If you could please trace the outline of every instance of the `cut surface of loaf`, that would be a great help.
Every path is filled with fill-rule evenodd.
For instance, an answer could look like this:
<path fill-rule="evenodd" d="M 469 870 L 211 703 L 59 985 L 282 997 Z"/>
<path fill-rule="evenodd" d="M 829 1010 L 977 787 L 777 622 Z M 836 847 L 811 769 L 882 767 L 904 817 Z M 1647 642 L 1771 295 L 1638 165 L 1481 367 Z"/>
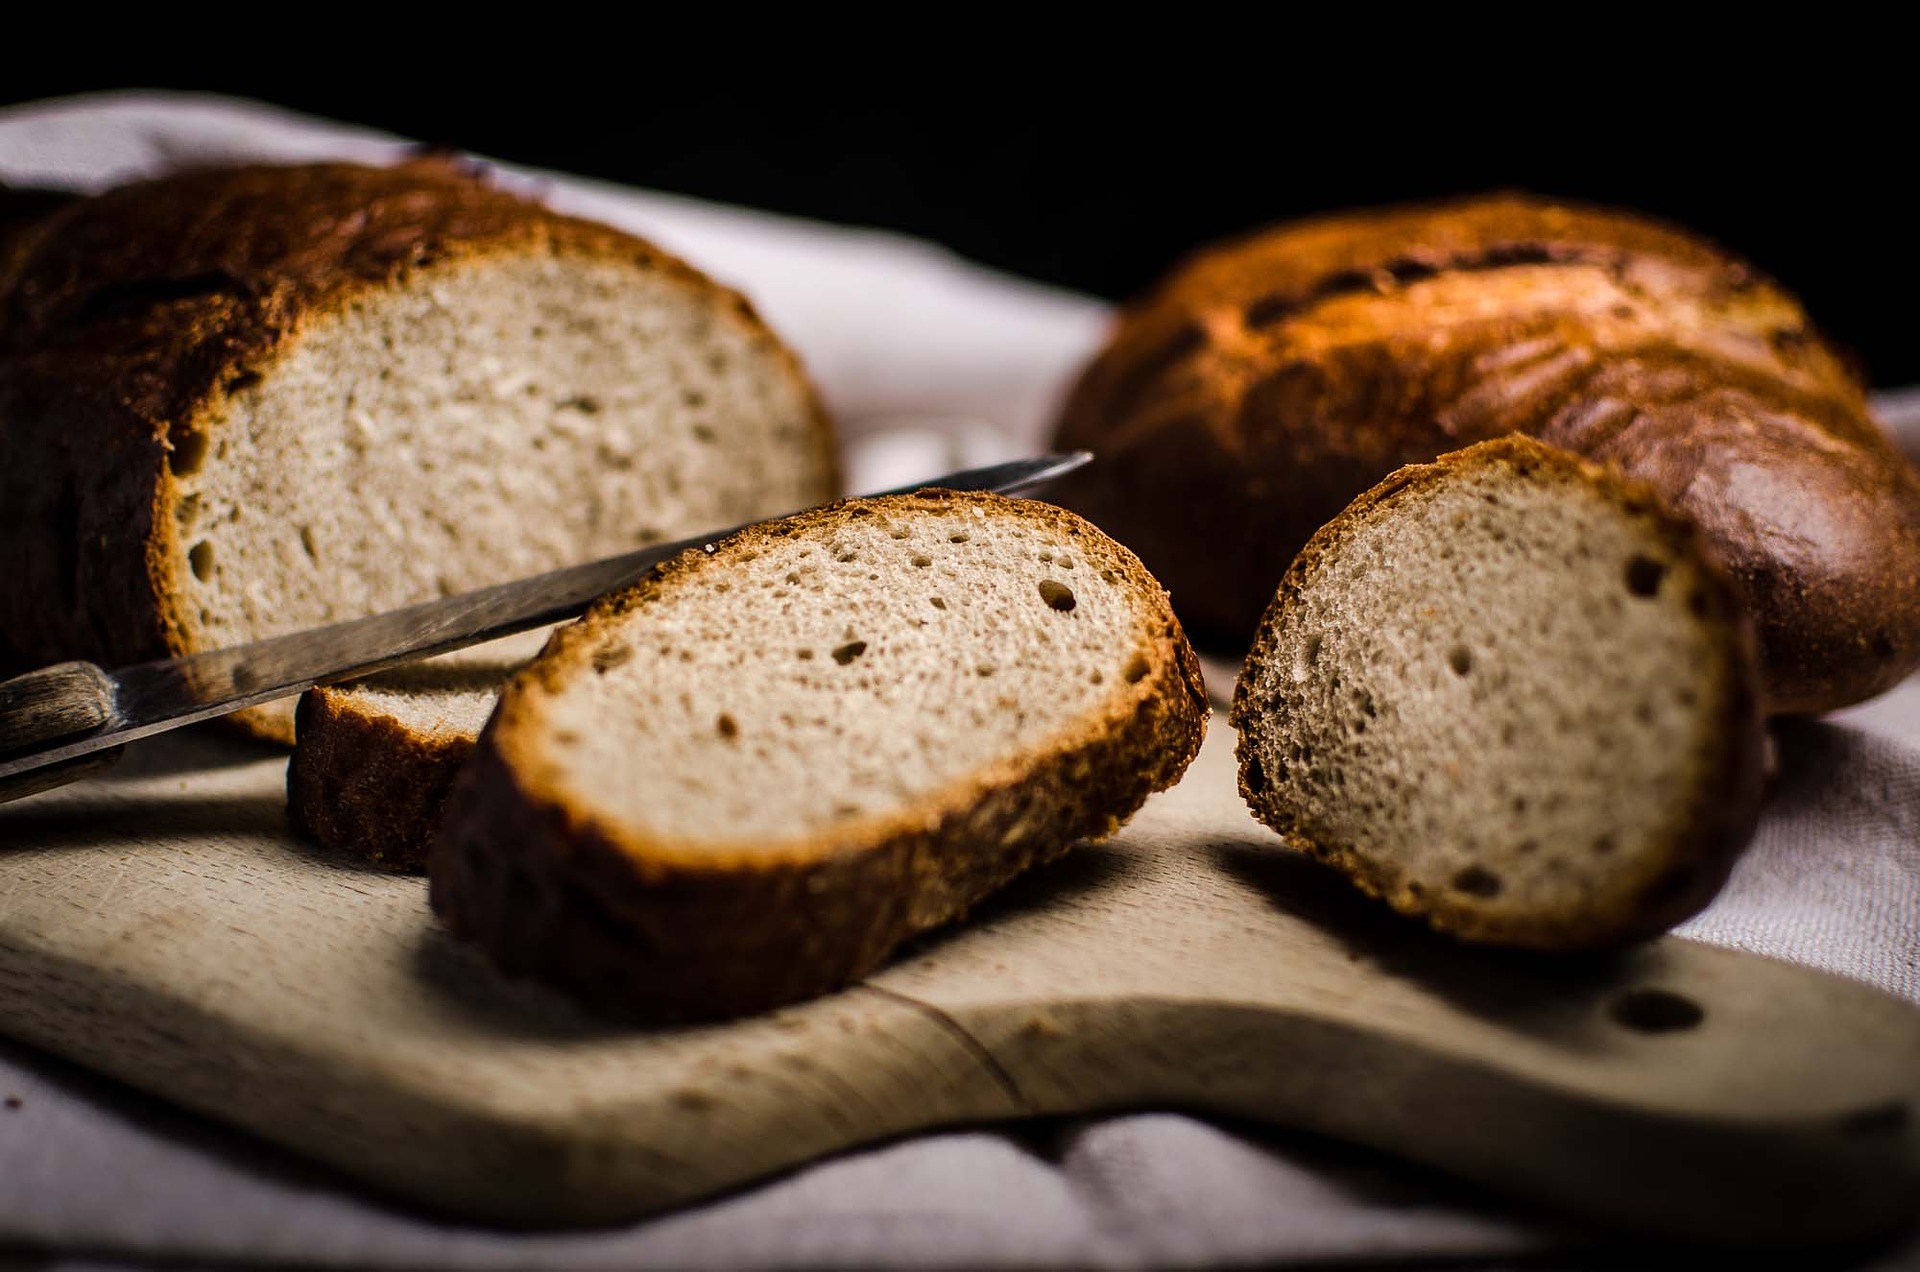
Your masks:
<path fill-rule="evenodd" d="M 346 684 L 316 687 L 301 697 L 296 714 L 296 740 L 288 771 L 289 813 L 295 824 L 322 844 L 390 869 L 422 870 L 455 777 L 466 760 L 506 681 L 539 653 L 549 634 L 543 630 L 509 637 Z"/>
<path fill-rule="evenodd" d="M 641 241 L 606 227 L 557 215 L 437 163 L 385 169 L 337 165 L 197 171 L 74 201 L 49 211 L 0 266 L 0 542 L 24 568 L 0 606 L 0 636 L 18 662 L 84 657 L 115 663 L 224 646 L 388 609 L 817 503 L 835 493 L 833 448 L 820 406 L 793 357 L 740 298 Z M 250 715 L 265 734 L 289 736 L 290 704 Z"/>
<path fill-rule="evenodd" d="M 1288 572 L 1261 626 L 1234 697 L 1242 794 L 1259 819 L 1398 909 L 1466 940 L 1541 949 L 1597 948 L 1656 934 L 1698 910 L 1716 893 L 1757 819 L 1762 763 L 1755 651 L 1734 590 L 1689 524 L 1659 509 L 1653 491 L 1534 441 L 1517 438 L 1488 442 L 1394 474 L 1317 533 Z"/>
<path fill-rule="evenodd" d="M 1171 590 L 1198 642 L 1243 650 L 1282 572 L 1313 532 L 1388 472 L 1484 439 L 1519 432 L 1611 464 L 1647 482 L 1700 526 L 1743 593 L 1761 638 L 1769 709 L 1779 713 L 1824 711 L 1879 693 L 1920 665 L 1920 477 L 1869 416 L 1862 385 L 1785 290 L 1703 239 L 1639 216 L 1519 195 L 1330 216 L 1275 228 L 1198 253 L 1129 310 L 1068 398 L 1058 443 L 1095 450 L 1102 461 L 1062 485 L 1058 497 L 1133 547 Z"/>
<path fill-rule="evenodd" d="M 511 682 L 457 786 L 430 863 L 434 907 L 455 933 L 481 945 L 505 971 L 533 974 L 614 1011 L 691 1018 L 737 1015 L 824 991 L 873 970 L 906 936 L 956 918 L 991 890 L 1084 837 L 1108 834 L 1152 792 L 1175 782 L 1198 748 L 1208 708 L 1197 665 L 1162 590 L 1128 552 L 1073 515 L 1037 502 L 937 491 L 841 504 L 743 532 L 710 551 L 685 554 L 557 634 L 545 653 Z"/>

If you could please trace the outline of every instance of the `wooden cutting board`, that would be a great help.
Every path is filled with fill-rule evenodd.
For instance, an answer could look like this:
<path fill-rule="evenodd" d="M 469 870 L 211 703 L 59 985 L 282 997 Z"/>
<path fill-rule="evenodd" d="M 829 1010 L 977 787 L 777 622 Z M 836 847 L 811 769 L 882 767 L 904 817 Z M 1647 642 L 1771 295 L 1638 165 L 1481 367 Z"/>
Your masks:
<path fill-rule="evenodd" d="M 204 733 L 145 747 L 108 777 L 0 809 L 0 1030 L 439 1209 L 493 1222 L 548 1224 L 624 1220 L 698 1198 L 835 1150 L 933 1125 L 1093 1110 L 1165 1106 L 1265 1120 L 1352 1139 L 1587 1216 L 1654 1232 L 1739 1240 L 1855 1238 L 1909 1220 L 1920 1197 L 1920 1011 L 1871 988 L 1755 957 L 1668 939 L 1607 959 L 1552 963 L 1458 949 L 1362 900 L 1254 824 L 1234 793 L 1230 730 L 1217 717 L 1204 752 L 1179 788 L 1155 799 L 1122 834 L 1029 877 L 961 928 L 925 941 L 865 985 L 789 1010 L 720 1027 L 643 1031 L 596 1022 L 539 989 L 505 983 L 432 924 L 421 879 L 374 873 L 290 837 L 283 819 L 284 755 Z"/>

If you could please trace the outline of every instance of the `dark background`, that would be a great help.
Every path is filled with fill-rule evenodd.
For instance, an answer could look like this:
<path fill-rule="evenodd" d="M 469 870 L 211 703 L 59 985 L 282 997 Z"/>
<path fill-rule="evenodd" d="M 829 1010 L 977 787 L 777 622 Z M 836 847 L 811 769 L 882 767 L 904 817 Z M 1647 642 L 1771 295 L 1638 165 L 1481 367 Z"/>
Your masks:
<path fill-rule="evenodd" d="M 1508 186 L 1639 207 L 1704 231 L 1784 280 L 1881 386 L 1920 382 L 1920 267 L 1911 248 L 1914 112 L 1903 67 L 1863 62 L 1860 50 L 1894 41 L 1862 32 L 1844 52 L 1797 45 L 1761 53 L 1725 45 L 1603 44 L 1610 34 L 1587 29 L 1547 41 L 1550 52 L 1507 52 L 1468 66 L 1406 34 L 1385 52 L 1354 31 L 1318 44 L 1294 36 L 1283 56 L 1245 47 L 1244 32 L 1162 48 L 1149 39 L 1126 59 L 1044 51 L 1016 59 L 991 46 L 965 45 L 926 69 L 878 71 L 857 61 L 767 72 L 763 64 L 709 63 L 691 42 L 664 61 L 658 53 L 553 61 L 545 44 L 512 61 L 496 50 L 455 76 L 426 77 L 380 55 L 305 73 L 252 57 L 145 58 L 132 65 L 65 67 L 9 59 L 0 102 L 131 85 L 241 94 L 510 160 L 836 221 L 891 227 L 939 240 L 978 262 L 1117 299 L 1139 290 L 1189 248 L 1221 235 L 1304 212 Z M 1582 40 L 1594 56 L 1572 62 L 1560 46 Z M 945 32 L 919 36 L 943 49 Z"/>

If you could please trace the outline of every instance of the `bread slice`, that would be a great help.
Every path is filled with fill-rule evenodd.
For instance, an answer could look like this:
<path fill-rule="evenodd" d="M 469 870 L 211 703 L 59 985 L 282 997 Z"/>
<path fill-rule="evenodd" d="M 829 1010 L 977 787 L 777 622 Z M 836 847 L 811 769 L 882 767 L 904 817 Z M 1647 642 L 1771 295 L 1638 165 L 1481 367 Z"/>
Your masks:
<path fill-rule="evenodd" d="M 1394 907 L 1468 941 L 1550 950 L 1608 946 L 1655 934 L 1702 908 L 1718 890 L 1755 824 L 1763 776 L 1758 673 L 1753 636 L 1732 587 L 1690 523 L 1661 509 L 1649 488 L 1527 438 L 1484 443 L 1390 475 L 1315 535 L 1286 574 L 1243 670 L 1233 703 L 1242 793 L 1256 817 Z"/>
<path fill-rule="evenodd" d="M 340 164 L 192 171 L 74 201 L 43 212 L 0 264 L 0 545 L 14 572 L 0 595 L 0 646 L 25 663 L 85 657 L 112 664 L 215 648 L 355 617 L 818 503 L 837 492 L 831 439 L 820 404 L 793 357 L 741 298 L 640 240 L 603 226 L 555 214 L 440 162 L 383 169 Z M 259 732 L 291 740 L 291 703 L 248 715 Z"/>
<path fill-rule="evenodd" d="M 908 496 L 849 501 L 744 531 L 709 551 L 684 554 L 558 633 L 541 657 L 509 684 L 456 788 L 430 862 L 433 907 L 456 934 L 480 945 L 504 971 L 541 977 L 602 1008 L 654 1017 L 709 1018 L 745 1013 L 823 992 L 873 970 L 908 936 L 954 919 L 991 891 L 1079 839 L 1109 834 L 1153 792 L 1175 782 L 1198 749 L 1209 709 L 1195 659 L 1164 592 L 1128 551 L 1074 515 L 1039 502 L 931 490 Z"/>
<path fill-rule="evenodd" d="M 320 843 L 389 869 L 422 870 L 455 778 L 471 752 L 504 684 L 542 649 L 550 628 L 499 640 L 348 683 L 311 689 L 300 700 L 296 715 L 296 742 L 288 770 L 288 811 L 295 825 Z"/>

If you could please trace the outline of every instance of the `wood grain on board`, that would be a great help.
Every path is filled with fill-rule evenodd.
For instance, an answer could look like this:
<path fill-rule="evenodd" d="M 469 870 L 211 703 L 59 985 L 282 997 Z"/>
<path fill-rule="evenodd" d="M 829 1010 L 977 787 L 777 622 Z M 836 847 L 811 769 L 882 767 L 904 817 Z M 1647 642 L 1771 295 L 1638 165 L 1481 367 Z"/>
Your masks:
<path fill-rule="evenodd" d="M 1022 881 L 964 925 L 921 942 L 863 987 L 728 1026 L 652 1031 L 599 1022 L 536 987 L 506 983 L 434 928 L 421 879 L 372 872 L 290 836 L 283 816 L 285 754 L 200 732 L 138 747 L 109 775 L 0 809 L 0 1030 L 235 1125 L 430 1207 L 492 1222 L 539 1225 L 630 1220 L 843 1148 L 929 1126 L 1093 1110 L 1165 1106 L 1258 1119 L 1354 1140 L 1586 1216 L 1646 1231 L 1740 1240 L 1853 1238 L 1897 1227 L 1920 1201 L 1920 1010 L 1872 989 L 1802 968 L 1668 938 L 1607 959 L 1548 961 L 1456 948 L 1366 902 L 1254 824 L 1233 790 L 1231 731 L 1217 717 L 1205 751 L 1180 787 L 1154 799 L 1126 830 Z"/>

